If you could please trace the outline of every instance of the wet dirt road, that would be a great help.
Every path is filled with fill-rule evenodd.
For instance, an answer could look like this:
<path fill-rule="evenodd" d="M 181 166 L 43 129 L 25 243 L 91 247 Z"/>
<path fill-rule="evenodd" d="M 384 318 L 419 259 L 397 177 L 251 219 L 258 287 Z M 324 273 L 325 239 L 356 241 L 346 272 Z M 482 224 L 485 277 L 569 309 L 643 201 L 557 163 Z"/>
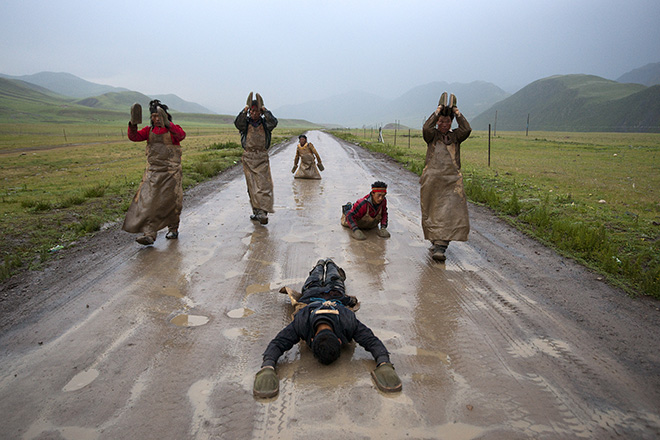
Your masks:
<path fill-rule="evenodd" d="M 271 158 L 277 206 L 266 227 L 247 220 L 250 212 L 242 170 L 237 167 L 209 184 L 213 189 L 183 208 L 180 241 L 167 241 L 162 231 L 154 247 L 140 248 L 126 233 L 106 231 L 107 236 L 90 260 L 71 264 L 68 277 L 34 286 L 48 300 L 9 317 L 0 338 L 0 437 L 11 439 L 319 439 L 475 439 L 656 438 L 660 433 L 660 372 L 658 311 L 654 303 L 630 299 L 604 284 L 598 277 L 509 228 L 483 208 L 470 206 L 472 230 L 469 242 L 451 244 L 446 265 L 432 262 L 420 225 L 418 178 L 395 164 L 317 131 L 307 133 L 326 165 L 322 181 L 295 180 L 290 172 L 296 150 L 293 141 L 278 147 Z M 389 396 L 378 391 L 369 376 L 375 362 L 359 345 L 347 348 L 335 365 L 321 366 L 305 346 L 296 346 L 279 361 L 280 396 L 266 401 L 252 397 L 252 381 L 268 341 L 291 320 L 287 297 L 276 292 L 284 284 L 299 289 L 316 259 L 331 257 L 347 271 L 347 291 L 362 300 L 358 317 L 382 339 L 403 382 L 403 392 Z M 372 231 L 365 242 L 354 241 L 339 223 L 340 205 L 365 195 L 374 179 L 389 182 L 390 239 L 381 239 Z"/>

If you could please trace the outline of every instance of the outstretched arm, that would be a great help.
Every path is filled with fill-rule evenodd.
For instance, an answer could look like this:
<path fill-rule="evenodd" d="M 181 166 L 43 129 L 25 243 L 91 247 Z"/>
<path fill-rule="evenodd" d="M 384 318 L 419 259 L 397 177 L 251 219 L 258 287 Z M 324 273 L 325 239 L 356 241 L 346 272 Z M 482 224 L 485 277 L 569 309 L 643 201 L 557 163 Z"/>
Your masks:
<path fill-rule="evenodd" d="M 357 328 L 353 336 L 353 339 L 366 350 L 370 352 L 374 358 L 377 365 L 379 365 L 384 362 L 390 362 L 389 353 L 384 345 L 374 334 L 369 328 L 358 320 L 357 321 Z"/>
<path fill-rule="evenodd" d="M 277 361 L 282 355 L 284 353 L 293 347 L 300 339 L 300 337 L 295 330 L 294 326 L 295 318 L 293 322 L 279 332 L 275 338 L 271 341 L 263 354 L 263 358 L 262 367 L 268 366 L 273 367 L 276 365 Z"/>

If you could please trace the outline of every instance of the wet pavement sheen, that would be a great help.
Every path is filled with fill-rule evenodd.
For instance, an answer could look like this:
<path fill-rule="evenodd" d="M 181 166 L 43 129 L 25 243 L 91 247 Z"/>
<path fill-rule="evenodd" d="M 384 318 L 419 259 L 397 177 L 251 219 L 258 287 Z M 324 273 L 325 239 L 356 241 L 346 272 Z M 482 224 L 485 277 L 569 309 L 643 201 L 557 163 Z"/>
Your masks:
<path fill-rule="evenodd" d="M 613 353 L 599 351 L 598 336 L 582 333 L 572 321 L 542 305 L 522 279 L 511 279 L 502 262 L 536 264 L 488 225 L 489 220 L 474 216 L 470 241 L 450 244 L 445 265 L 433 262 L 421 233 L 418 178 L 388 161 L 358 152 L 357 148 L 316 130 L 307 134 L 326 166 L 321 180 L 298 180 L 290 172 L 296 148 L 293 140 L 271 157 L 276 209 L 265 226 L 249 221 L 250 209 L 243 175 L 219 183 L 216 191 L 194 206 L 184 206 L 179 240 L 165 240 L 162 231 L 153 247 L 141 248 L 125 233 L 126 247 L 136 248 L 131 257 L 95 278 L 73 280 L 70 287 L 81 292 L 38 320 L 1 336 L 0 409 L 4 438 L 19 439 L 220 439 L 333 439 L 408 438 L 412 439 L 651 438 L 660 431 L 657 393 L 645 389 L 643 379 L 626 370 Z M 403 383 L 403 392 L 388 395 L 378 391 L 369 374 L 375 366 L 370 354 L 355 344 L 345 348 L 340 359 L 329 367 L 319 364 L 304 344 L 295 346 L 279 360 L 280 394 L 275 399 L 257 400 L 252 395 L 252 382 L 267 343 L 290 321 L 291 306 L 279 288 L 286 285 L 299 290 L 316 259 L 330 257 L 347 271 L 347 292 L 362 301 L 357 316 L 384 342 Z M 391 239 L 382 239 L 369 230 L 365 241 L 355 241 L 340 223 L 341 205 L 367 194 L 374 180 L 387 181 Z M 553 271 L 540 265 L 529 271 Z"/>

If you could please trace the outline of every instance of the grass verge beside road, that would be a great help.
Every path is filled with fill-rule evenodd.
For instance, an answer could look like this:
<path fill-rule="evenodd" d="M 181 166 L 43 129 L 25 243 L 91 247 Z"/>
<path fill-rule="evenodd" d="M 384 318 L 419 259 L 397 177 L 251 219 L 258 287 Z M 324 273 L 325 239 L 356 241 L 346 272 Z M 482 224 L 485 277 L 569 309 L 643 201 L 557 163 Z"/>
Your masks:
<path fill-rule="evenodd" d="M 461 148 L 462 168 L 466 192 L 471 201 L 488 206 L 509 223 L 560 252 L 603 274 L 610 282 L 623 288 L 631 294 L 642 294 L 660 298 L 660 134 L 535 132 L 528 135 L 518 132 L 501 132 L 491 140 L 490 167 L 488 163 L 488 132 L 474 132 Z M 427 149 L 420 130 L 398 131 L 395 145 L 394 130 L 384 130 L 384 143 L 378 143 L 373 133 L 364 129 L 332 131 L 336 136 L 390 156 L 415 173 L 421 174 Z"/>

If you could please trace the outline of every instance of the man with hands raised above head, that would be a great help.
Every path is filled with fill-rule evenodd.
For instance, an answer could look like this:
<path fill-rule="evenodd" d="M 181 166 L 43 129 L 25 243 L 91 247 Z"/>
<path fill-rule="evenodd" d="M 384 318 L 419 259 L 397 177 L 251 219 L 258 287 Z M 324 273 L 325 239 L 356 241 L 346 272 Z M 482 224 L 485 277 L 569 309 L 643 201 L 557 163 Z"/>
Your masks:
<path fill-rule="evenodd" d="M 442 95 L 438 106 L 423 125 L 423 137 L 427 144 L 425 164 L 420 180 L 420 191 L 421 217 L 424 238 L 432 243 L 431 255 L 434 260 L 442 262 L 446 259 L 445 253 L 450 241 L 467 241 L 470 227 L 469 223 L 467 203 L 461 170 L 460 144 L 469 137 L 471 130 L 469 123 L 456 106 L 456 99 L 452 93 L 448 100 L 446 91 Z M 451 130 L 451 124 L 455 116 L 458 124 L 458 129 Z"/>
<path fill-rule="evenodd" d="M 268 221 L 268 213 L 274 212 L 273 207 L 274 203 L 273 184 L 270 167 L 268 151 L 271 144 L 271 132 L 277 126 L 278 121 L 269 110 L 265 108 L 262 97 L 257 93 L 255 100 L 251 91 L 245 107 L 236 117 L 234 123 L 241 135 L 241 144 L 244 150 L 242 157 L 242 163 L 251 205 L 253 212 L 250 219 L 265 225 Z"/>

